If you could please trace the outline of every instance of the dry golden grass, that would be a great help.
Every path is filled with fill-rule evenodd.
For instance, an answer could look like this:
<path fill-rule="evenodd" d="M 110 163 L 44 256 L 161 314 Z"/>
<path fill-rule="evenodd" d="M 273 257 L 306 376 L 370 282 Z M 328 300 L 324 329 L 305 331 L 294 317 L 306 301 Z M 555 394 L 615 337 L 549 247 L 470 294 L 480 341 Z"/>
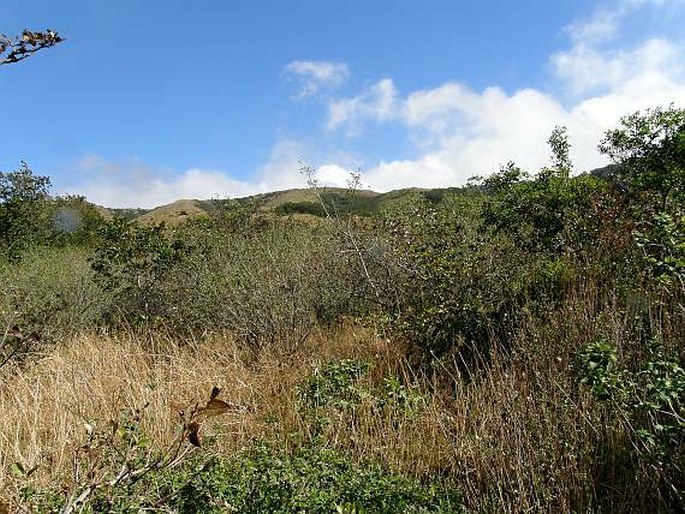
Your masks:
<path fill-rule="evenodd" d="M 437 385 L 408 366 L 403 348 L 364 329 L 352 326 L 316 334 L 292 355 L 264 351 L 257 356 L 247 354 L 229 337 L 217 337 L 200 342 L 174 341 L 157 334 L 146 337 L 86 335 L 63 343 L 30 367 L 4 370 L 0 387 L 0 470 L 0 485 L 8 496 L 16 494 L 16 481 L 8 472 L 15 461 L 27 469 L 39 466 L 29 481 L 40 486 L 70 474 L 73 451 L 84 441 L 85 423 L 102 425 L 122 412 L 149 404 L 142 427 L 156 444 L 164 446 L 174 439 L 175 419 L 169 402 L 205 401 L 213 385 L 222 387 L 221 399 L 249 406 L 251 411 L 218 418 L 203 430 L 218 436 L 217 451 L 230 455 L 265 436 L 281 441 L 285 448 L 299 443 L 291 435 L 311 432 L 312 422 L 298 405 L 295 389 L 321 363 L 348 357 L 373 361 L 370 372 L 361 379 L 360 386 L 371 392 L 378 389 L 384 377 L 399 376 L 403 383 L 416 386 L 425 400 L 414 416 L 396 408 L 378 408 L 371 396 L 354 409 L 329 409 L 330 423 L 325 427 L 324 442 L 356 456 L 378 460 L 392 468 L 422 478 L 442 478 L 458 486 L 468 507 L 481 512 L 581 512 L 600 501 L 611 511 L 640 510 L 651 492 L 631 490 L 636 478 L 621 469 L 624 463 L 612 461 L 612 448 L 623 444 L 621 432 L 606 423 L 601 409 L 578 384 L 572 369 L 573 357 L 580 347 L 597 335 L 598 319 L 620 333 L 623 320 L 599 316 L 586 297 L 542 327 L 531 326 L 520 334 L 528 351 L 512 355 L 493 350 L 488 368 L 473 373 L 470 381 L 457 377 Z M 604 482 L 624 489 L 603 490 Z"/>
<path fill-rule="evenodd" d="M 196 218 L 200 216 L 208 216 L 207 212 L 197 200 L 182 199 L 166 205 L 160 206 L 136 218 L 137 221 L 146 225 L 157 225 L 163 222 L 171 226 L 176 226 L 190 219 Z"/>
<path fill-rule="evenodd" d="M 266 413 L 276 418 L 286 433 L 301 423 L 293 398 L 295 386 L 321 361 L 343 356 L 369 338 L 366 333 L 350 330 L 335 338 L 334 345 L 320 336 L 311 339 L 308 351 L 292 357 L 263 352 L 259 357 L 248 357 L 228 336 L 205 340 L 200 344 L 170 341 L 159 335 L 143 339 L 131 336 L 85 335 L 63 343 L 28 368 L 4 369 L 0 385 L 0 417 L 4 421 L 0 433 L 0 485 L 7 486 L 11 478 L 8 473 L 13 463 L 18 462 L 27 470 L 39 466 L 31 477 L 35 483 L 47 483 L 57 475 L 68 475 L 74 450 L 85 440 L 86 424 L 101 426 L 109 420 L 118 418 L 120 414 L 146 405 L 143 427 L 152 440 L 162 448 L 171 442 L 178 427 L 170 402 L 205 401 L 214 385 L 222 388 L 221 398 L 250 407 L 250 413 L 225 416 L 212 423 L 211 431 L 220 438 L 222 452 L 229 454 L 243 447 L 252 439 L 275 429 L 264 421 Z"/>

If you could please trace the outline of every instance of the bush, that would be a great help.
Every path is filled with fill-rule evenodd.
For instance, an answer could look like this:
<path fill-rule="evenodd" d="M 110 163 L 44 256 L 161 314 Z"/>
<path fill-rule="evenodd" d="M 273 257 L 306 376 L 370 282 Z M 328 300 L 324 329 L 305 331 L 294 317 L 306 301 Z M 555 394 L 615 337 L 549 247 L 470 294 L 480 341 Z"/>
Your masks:
<path fill-rule="evenodd" d="M 304 341 L 318 322 L 324 324 L 334 322 L 349 309 L 350 297 L 344 267 L 340 260 L 335 242 L 324 228 L 295 222 L 279 222 L 260 226 L 247 235 L 237 232 L 220 232 L 214 227 L 186 226 L 193 249 L 184 261 L 184 266 L 173 269 L 166 284 L 166 320 L 175 328 L 196 331 L 230 331 L 254 349 L 267 345 L 281 344 L 284 349 L 292 350 Z"/>
<path fill-rule="evenodd" d="M 355 381 L 369 370 L 369 363 L 350 360 L 343 360 L 336 362 L 330 363 L 322 367 L 315 369 L 313 373 L 297 391 L 299 399 L 303 406 L 310 409 L 328 405 L 339 407 L 353 406 L 359 404 L 366 392 L 356 386 Z"/>
<path fill-rule="evenodd" d="M 646 355 L 634 370 L 618 364 L 617 348 L 603 341 L 597 341 L 586 348 L 580 355 L 582 382 L 590 387 L 596 398 L 608 402 L 619 424 L 623 424 L 635 440 L 634 450 L 648 466 L 653 468 L 660 475 L 666 497 L 670 497 L 673 506 L 682 509 L 685 503 L 685 371 L 676 356 L 667 354 L 659 342 L 651 341 L 646 348 Z"/>
<path fill-rule="evenodd" d="M 96 275 L 96 279 L 106 293 L 110 293 L 115 299 L 114 307 L 123 320 L 133 322 L 149 320 L 165 314 L 162 308 L 165 302 L 165 281 L 175 266 L 179 266 L 187 251 L 186 245 L 172 233 L 166 231 L 164 224 L 150 227 L 116 218 L 103 227 L 90 264 Z"/>
<path fill-rule="evenodd" d="M 4 327 L 17 325 L 26 333 L 35 331 L 41 334 L 44 339 L 57 340 L 79 331 L 88 331 L 101 324 L 106 312 L 111 308 L 111 296 L 96 286 L 88 261 L 89 252 L 83 249 L 71 248 L 55 248 L 37 247 L 25 254 L 22 260 L 16 263 L 0 265 L 0 322 Z"/>
<path fill-rule="evenodd" d="M 260 445 L 253 451 L 244 453 L 229 461 L 217 460 L 194 476 L 169 503 L 175 511 L 183 513 L 199 512 L 282 513 L 300 512 L 330 514 L 338 508 L 368 513 L 453 513 L 463 511 L 458 495 L 453 491 L 440 485 L 424 486 L 416 481 L 390 472 L 372 463 L 357 463 L 346 455 L 323 448 L 303 448 L 289 455 L 268 445 Z"/>
<path fill-rule="evenodd" d="M 504 237 L 486 237 L 478 231 L 478 223 L 473 213 L 478 204 L 479 198 L 467 195 L 457 195 L 437 206 L 430 205 L 424 200 L 416 200 L 402 210 L 393 212 L 384 224 L 389 238 L 384 253 L 389 278 L 383 283 L 390 287 L 383 291 L 390 328 L 429 357 L 440 357 L 452 350 L 462 350 L 466 361 L 478 354 L 485 354 L 494 331 L 500 328 L 505 331 L 511 329 L 512 303 L 521 290 L 523 255 Z"/>
<path fill-rule="evenodd" d="M 26 163 L 22 163 L 20 170 L 7 173 L 0 172 L 0 252 L 5 258 L 16 259 L 26 249 L 32 245 L 44 241 L 49 225 L 46 207 L 48 201 L 49 177 L 35 176 Z"/>

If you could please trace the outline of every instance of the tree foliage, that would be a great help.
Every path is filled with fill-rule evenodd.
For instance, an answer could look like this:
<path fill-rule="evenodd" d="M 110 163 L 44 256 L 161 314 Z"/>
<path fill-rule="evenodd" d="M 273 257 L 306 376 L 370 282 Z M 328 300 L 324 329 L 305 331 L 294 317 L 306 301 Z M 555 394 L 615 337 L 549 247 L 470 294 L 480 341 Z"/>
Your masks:
<path fill-rule="evenodd" d="M 0 172 L 0 250 L 10 257 L 14 257 L 22 250 L 39 239 L 45 226 L 45 206 L 48 200 L 48 190 L 51 182 L 48 177 L 34 175 L 32 171 L 24 161 L 19 170 L 7 173 Z"/>
<path fill-rule="evenodd" d="M 656 108 L 636 112 L 621 119 L 621 126 L 606 133 L 599 147 L 600 151 L 609 156 L 619 167 L 619 178 L 625 181 L 635 195 L 654 197 L 656 206 L 659 210 L 680 206 L 685 199 L 685 109 L 676 108 L 672 105 L 667 108 Z"/>

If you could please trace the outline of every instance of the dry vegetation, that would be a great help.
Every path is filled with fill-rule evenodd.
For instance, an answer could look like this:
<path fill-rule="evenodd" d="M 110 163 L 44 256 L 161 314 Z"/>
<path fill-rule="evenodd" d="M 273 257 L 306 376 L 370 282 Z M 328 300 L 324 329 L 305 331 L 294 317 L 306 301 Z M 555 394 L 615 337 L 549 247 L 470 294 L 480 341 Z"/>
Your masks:
<path fill-rule="evenodd" d="M 178 435 L 173 403 L 203 399 L 213 386 L 221 386 L 223 398 L 248 409 L 215 419 L 202 430 L 217 438 L 213 451 L 228 458 L 264 438 L 274 439 L 292 450 L 302 444 L 302 436 L 318 430 L 297 396 L 298 388 L 322 365 L 348 359 L 373 363 L 368 373 L 361 377 L 356 385 L 367 393 L 354 408 L 326 408 L 329 421 L 323 428 L 326 444 L 358 459 L 380 461 L 391 469 L 425 480 L 441 476 L 457 484 L 466 506 L 475 511 L 542 512 L 578 512 L 598 503 L 609 512 L 650 511 L 652 493 L 635 487 L 638 478 L 630 474 L 650 474 L 628 458 L 625 462 L 598 461 L 598 445 L 605 445 L 606 458 L 619 459 L 628 440 L 620 428 L 607 422 L 606 413 L 588 391 L 580 391 L 573 358 L 588 342 L 609 332 L 620 341 L 629 328 L 625 313 L 611 308 L 602 311 L 602 301 L 588 301 L 587 294 L 574 296 L 545 327 L 527 324 L 515 346 L 528 348 L 514 356 L 498 348 L 488 356 L 489 368 L 474 372 L 469 380 L 449 372 L 439 384 L 408 364 L 402 345 L 354 325 L 314 334 L 294 353 L 285 354 L 274 347 L 253 355 L 229 336 L 217 336 L 199 341 L 181 341 L 156 333 L 113 336 L 104 334 L 83 335 L 62 343 L 30 366 L 5 369 L 0 397 L 0 416 L 4 422 L 0 449 L 3 489 L 16 499 L 17 479 L 9 475 L 15 461 L 34 473 L 25 481 L 46 488 L 59 476 L 68 484 L 75 453 L 83 443 L 87 425 L 101 425 L 146 404 L 142 427 L 154 444 L 164 448 Z M 378 408 L 376 393 L 388 377 L 397 377 L 417 399 L 411 414 L 403 407 Z M 460 367 L 445 361 L 445 369 L 456 370 Z M 615 473 L 628 475 L 618 481 Z M 618 483 L 625 489 L 610 489 Z"/>
<path fill-rule="evenodd" d="M 317 190 L 214 203 L 208 214 L 175 226 L 148 225 L 117 218 L 105 222 L 84 199 L 50 199 L 45 178 L 33 176 L 27 167 L 0 179 L 7 197 L 0 205 L 0 221 L 12 230 L 0 234 L 0 325 L 0 497 L 0 512 L 268 512 L 361 513 L 544 512 L 671 512 L 685 506 L 685 229 L 684 202 L 685 111 L 657 110 L 625 119 L 623 130 L 608 133 L 603 144 L 622 166 L 618 179 L 586 175 L 571 178 L 565 131 L 556 128 L 550 140 L 554 165 L 531 177 L 511 163 L 476 186 L 458 190 L 406 191 L 379 195 Z M 69 221 L 70 232 L 55 230 L 54 223 Z M 646 126 L 661 136 L 643 139 Z"/>

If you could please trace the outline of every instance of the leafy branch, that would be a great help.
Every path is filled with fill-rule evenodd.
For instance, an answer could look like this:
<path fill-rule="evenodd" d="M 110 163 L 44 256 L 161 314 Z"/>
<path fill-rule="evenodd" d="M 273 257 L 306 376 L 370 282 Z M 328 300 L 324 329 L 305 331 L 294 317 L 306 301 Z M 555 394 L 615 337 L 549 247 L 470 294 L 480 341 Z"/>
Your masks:
<path fill-rule="evenodd" d="M 35 32 L 25 29 L 21 36 L 12 38 L 0 33 L 0 65 L 10 64 L 19 62 L 31 56 L 40 50 L 54 46 L 65 40 L 58 33 L 50 29 L 48 29 L 43 32 Z"/>

